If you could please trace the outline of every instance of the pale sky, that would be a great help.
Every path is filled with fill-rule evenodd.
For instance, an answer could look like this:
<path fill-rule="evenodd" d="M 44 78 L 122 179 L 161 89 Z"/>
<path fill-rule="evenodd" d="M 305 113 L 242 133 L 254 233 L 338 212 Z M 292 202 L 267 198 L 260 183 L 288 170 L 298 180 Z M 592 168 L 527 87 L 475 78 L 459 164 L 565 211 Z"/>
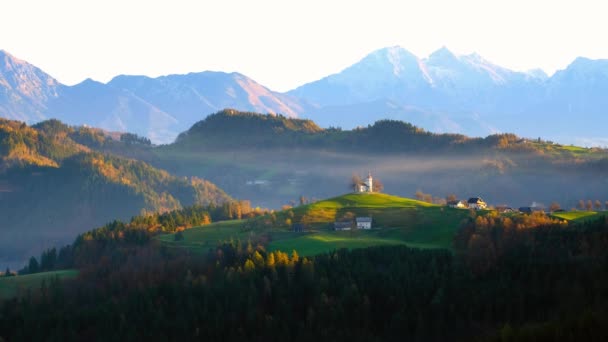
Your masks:
<path fill-rule="evenodd" d="M 281 0 L 146 1 L 132 0 L 2 0 L 0 6 L 0 48 L 41 68 L 63 83 L 72 85 L 89 77 L 105 83 L 117 74 L 135 74 L 153 76 L 209 70 L 241 72 L 273 90 L 284 91 L 339 71 L 359 60 L 371 51 L 387 46 L 400 45 L 422 58 L 443 46 L 459 54 L 477 53 L 496 64 L 516 70 L 541 68 L 550 74 L 564 68 L 579 55 L 595 59 L 608 57 L 608 4 L 592 0 L 563 1 L 557 0 L 462 0 L 376 1 L 307 0 L 303 1 Z"/>

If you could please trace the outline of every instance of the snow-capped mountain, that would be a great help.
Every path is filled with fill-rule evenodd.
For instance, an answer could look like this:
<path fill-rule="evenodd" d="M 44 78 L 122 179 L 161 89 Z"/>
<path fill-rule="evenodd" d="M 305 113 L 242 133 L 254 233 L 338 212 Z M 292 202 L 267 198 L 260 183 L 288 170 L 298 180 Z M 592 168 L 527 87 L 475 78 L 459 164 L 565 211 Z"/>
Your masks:
<path fill-rule="evenodd" d="M 457 132 L 472 135 L 482 135 L 498 132 L 513 132 L 524 135 L 548 137 L 572 143 L 586 136 L 607 137 L 598 126 L 588 127 L 583 122 L 605 122 L 608 97 L 608 61 L 579 58 L 565 69 L 550 77 L 540 70 L 521 72 L 510 70 L 494 64 L 475 54 L 458 56 L 444 47 L 436 51 L 426 58 L 420 58 L 400 47 L 396 46 L 374 51 L 355 64 L 338 73 L 296 88 L 288 93 L 316 105 L 316 109 L 307 111 L 306 116 L 324 125 L 347 128 L 370 123 L 375 119 L 386 118 L 405 120 L 428 129 L 444 132 Z M 579 118 L 575 124 L 565 123 L 574 115 Z"/>

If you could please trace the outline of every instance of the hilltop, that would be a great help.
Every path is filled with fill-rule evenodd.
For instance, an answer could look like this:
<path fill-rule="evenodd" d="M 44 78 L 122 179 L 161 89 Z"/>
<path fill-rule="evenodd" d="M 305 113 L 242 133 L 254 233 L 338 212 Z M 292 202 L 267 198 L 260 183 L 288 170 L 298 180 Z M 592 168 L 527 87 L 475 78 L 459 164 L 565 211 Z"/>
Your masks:
<path fill-rule="evenodd" d="M 181 146 L 188 145 L 194 147 L 208 146 L 226 149 L 260 147 L 286 147 L 286 144 L 292 146 L 306 137 L 325 131 L 311 121 L 291 118 L 280 115 L 262 115 L 258 113 L 237 111 L 232 109 L 226 109 L 211 115 L 195 124 L 189 129 L 178 136 L 175 145 Z"/>
<path fill-rule="evenodd" d="M 223 109 L 196 123 L 189 129 L 179 135 L 175 143 L 167 147 L 185 148 L 238 149 L 242 150 L 286 148 L 309 149 L 319 149 L 338 151 L 356 151 L 380 153 L 396 152 L 422 153 L 443 151 L 456 152 L 476 152 L 495 151 L 542 154 L 558 157 L 574 156 L 583 149 L 557 144 L 540 139 L 528 139 L 509 133 L 492 134 L 485 137 L 471 137 L 459 134 L 439 133 L 430 132 L 407 122 L 387 119 L 377 121 L 365 127 L 360 127 L 350 130 L 344 130 L 340 128 L 322 128 L 313 121 L 287 117 L 280 115 L 244 112 L 233 109 Z"/>
<path fill-rule="evenodd" d="M 245 221 L 226 221 L 183 231 L 183 240 L 174 241 L 173 235 L 160 236 L 161 241 L 174 246 L 181 246 L 196 251 L 204 251 L 219 242 L 238 239 L 242 241 L 251 240 L 267 244 L 268 249 L 287 251 L 295 250 L 302 255 L 312 255 L 340 248 L 357 248 L 380 245 L 404 244 L 410 246 L 428 248 L 451 248 L 453 238 L 462 220 L 467 217 L 468 212 L 439 206 L 407 198 L 378 193 L 368 194 L 348 194 L 277 212 Z M 373 221 L 373 230 L 334 231 L 334 222 L 350 216 L 352 220 L 357 216 L 370 216 Z M 304 226 L 304 232 L 293 232 L 292 224 L 300 224 Z"/>

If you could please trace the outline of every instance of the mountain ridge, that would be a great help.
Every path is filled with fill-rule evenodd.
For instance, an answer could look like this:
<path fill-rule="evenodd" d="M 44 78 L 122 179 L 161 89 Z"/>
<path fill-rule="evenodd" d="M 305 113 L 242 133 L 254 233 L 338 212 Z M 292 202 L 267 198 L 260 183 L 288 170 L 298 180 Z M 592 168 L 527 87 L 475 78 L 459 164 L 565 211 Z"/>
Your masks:
<path fill-rule="evenodd" d="M 478 136 L 507 131 L 530 137 L 542 136 L 565 143 L 583 143 L 597 145 L 608 140 L 601 127 L 607 120 L 603 114 L 608 102 L 603 94 L 608 93 L 608 60 L 595 60 L 583 57 L 577 58 L 565 68 L 549 76 L 541 70 L 515 71 L 496 65 L 477 54 L 457 55 L 444 46 L 422 59 L 398 45 L 373 51 L 354 64 L 340 71 L 283 93 L 274 91 L 238 72 L 205 71 L 154 77 L 131 75 L 118 75 L 105 84 L 88 79 L 73 86 L 64 85 L 34 66 L 5 52 L 0 52 L 0 116 L 24 121 L 29 124 L 54 117 L 73 125 L 87 124 L 113 131 L 129 131 L 149 138 L 155 143 L 170 143 L 178 134 L 209 114 L 225 108 L 285 115 L 291 117 L 309 118 L 325 126 L 349 128 L 369 124 L 380 119 L 404 120 L 434 131 L 459 133 Z M 574 114 L 581 119 L 566 123 Z M 522 126 L 521 120 L 531 123 Z"/>
<path fill-rule="evenodd" d="M 76 234 L 114 219 L 126 219 L 134 215 L 149 212 L 162 212 L 196 204 L 220 203 L 232 200 L 224 191 L 211 182 L 198 177 L 178 177 L 143 161 L 106 153 L 110 147 L 137 143 L 136 139 L 114 141 L 99 130 L 83 127 L 74 128 L 55 120 L 44 121 L 34 126 L 29 126 L 14 120 L 0 119 L 0 204 L 0 215 L 3 219 L 0 228 L 0 261 L 10 262 L 39 252 L 44 248 L 68 242 Z"/>

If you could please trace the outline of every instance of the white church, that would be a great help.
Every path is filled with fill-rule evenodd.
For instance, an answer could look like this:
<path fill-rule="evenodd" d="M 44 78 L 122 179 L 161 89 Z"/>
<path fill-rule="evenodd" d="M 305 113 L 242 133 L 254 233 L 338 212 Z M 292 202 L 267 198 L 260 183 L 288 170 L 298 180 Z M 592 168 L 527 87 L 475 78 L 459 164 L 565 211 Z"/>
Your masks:
<path fill-rule="evenodd" d="M 371 173 L 372 172 L 369 172 L 367 177 L 363 183 L 359 184 L 356 188 L 356 192 L 361 193 L 369 193 L 373 192 L 373 179 Z"/>

